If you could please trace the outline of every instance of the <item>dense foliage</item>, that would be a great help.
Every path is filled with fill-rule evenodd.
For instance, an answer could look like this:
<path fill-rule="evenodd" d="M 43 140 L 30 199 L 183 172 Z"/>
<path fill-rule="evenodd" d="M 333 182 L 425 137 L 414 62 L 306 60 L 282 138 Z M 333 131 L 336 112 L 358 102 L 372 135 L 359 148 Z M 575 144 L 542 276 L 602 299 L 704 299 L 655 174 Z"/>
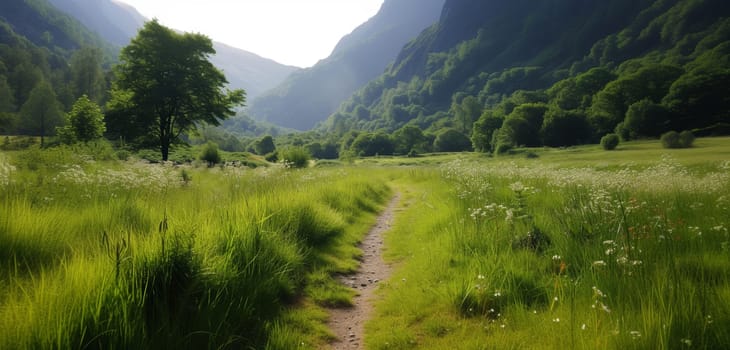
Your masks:
<path fill-rule="evenodd" d="M 10 0 L 0 3 L 0 85 L 0 132 L 8 134 L 24 134 L 38 136 L 47 136 L 55 134 L 55 126 L 59 125 L 56 115 L 69 110 L 76 99 L 85 94 L 97 102 L 102 102 L 105 98 L 108 83 L 102 67 L 107 67 L 114 52 L 97 36 L 89 31 L 79 23 L 42 0 L 29 1 Z M 60 112 L 53 111 L 51 124 L 41 126 L 40 119 L 47 118 L 34 112 L 41 110 L 38 104 L 40 97 Z M 37 90 L 35 101 L 29 101 L 33 90 Z M 43 90 L 43 97 L 37 94 Z M 21 113 L 25 106 L 25 112 L 35 113 Z"/>
<path fill-rule="evenodd" d="M 207 59 L 215 52 L 210 39 L 200 34 L 179 34 L 153 20 L 147 23 L 130 45 L 121 50 L 121 62 L 117 67 L 110 105 L 111 112 L 108 116 L 117 133 L 130 141 L 153 138 L 159 147 L 163 160 L 167 160 L 171 144 L 179 141 L 181 134 L 195 129 L 198 124 L 220 125 L 220 121 L 234 114 L 233 107 L 245 103 L 245 92 L 241 90 L 222 92 L 227 82 L 225 76 Z"/>
<path fill-rule="evenodd" d="M 730 86 L 730 7 L 723 0 L 691 0 L 678 2 L 659 0 L 592 2 L 562 0 L 557 2 L 539 1 L 447 1 L 442 20 L 404 48 L 395 63 L 381 76 L 356 92 L 321 128 L 341 136 L 351 129 L 394 132 L 405 125 L 417 126 L 433 136 L 450 127 L 470 136 L 474 149 L 491 152 L 498 146 L 565 146 L 598 142 L 604 134 L 616 132 L 625 139 L 654 138 L 669 130 L 702 130 L 703 134 L 724 133 L 730 120 L 730 99 L 725 92 Z"/>

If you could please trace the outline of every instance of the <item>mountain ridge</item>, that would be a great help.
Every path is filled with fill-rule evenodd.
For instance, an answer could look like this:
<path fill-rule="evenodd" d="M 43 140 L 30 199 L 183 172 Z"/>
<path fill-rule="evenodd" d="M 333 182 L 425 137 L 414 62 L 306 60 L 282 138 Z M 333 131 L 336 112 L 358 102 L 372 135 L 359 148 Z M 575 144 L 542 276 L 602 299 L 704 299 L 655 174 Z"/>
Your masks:
<path fill-rule="evenodd" d="M 352 130 L 393 132 L 409 124 L 437 134 L 446 129 L 455 129 L 465 138 L 471 137 L 476 148 L 490 150 L 497 145 L 567 145 L 596 141 L 606 133 L 616 131 L 624 137 L 656 137 L 656 132 L 670 128 L 699 129 L 727 121 L 728 98 L 717 96 L 709 100 L 709 88 L 729 87 L 726 45 L 730 45 L 730 3 L 720 0 L 627 0 L 595 2 L 581 0 L 535 1 L 519 0 L 511 1 L 447 0 L 438 23 L 423 32 L 403 49 L 388 70 L 352 95 L 318 130 L 342 135 Z M 631 129 L 642 123 L 651 123 L 652 133 Z M 716 101 L 704 107 L 692 100 Z M 647 115 L 651 111 L 660 111 L 660 117 Z"/>
<path fill-rule="evenodd" d="M 249 113 L 258 120 L 265 120 L 283 126 L 301 130 L 311 129 L 317 123 L 323 121 L 355 90 L 384 71 L 387 66 L 396 56 L 399 50 L 422 30 L 436 21 L 440 13 L 444 0 L 386 0 L 378 13 L 340 40 L 329 57 L 319 61 L 315 66 L 296 72 L 278 86 L 254 101 L 249 109 Z"/>
<path fill-rule="evenodd" d="M 59 9 L 69 14 L 110 42 L 120 47 L 127 45 L 137 32 L 148 19 L 138 12 L 133 6 L 117 0 L 47 0 Z M 246 90 L 249 99 L 253 99 L 262 92 L 274 87 L 290 74 L 300 68 L 282 64 L 251 52 L 222 43 L 214 41 L 214 47 L 217 53 L 211 57 L 211 61 L 226 74 L 231 88 L 242 88 Z"/>

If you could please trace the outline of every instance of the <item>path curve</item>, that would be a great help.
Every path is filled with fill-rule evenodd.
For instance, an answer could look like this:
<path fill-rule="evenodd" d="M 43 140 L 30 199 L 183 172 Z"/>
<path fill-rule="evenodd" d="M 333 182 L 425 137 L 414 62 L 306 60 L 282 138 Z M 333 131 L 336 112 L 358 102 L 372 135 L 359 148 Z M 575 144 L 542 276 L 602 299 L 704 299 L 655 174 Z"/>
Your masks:
<path fill-rule="evenodd" d="M 373 308 L 372 299 L 379 282 L 386 280 L 390 276 L 391 270 L 390 265 L 385 263 L 382 258 L 382 251 L 384 239 L 384 233 L 390 229 L 394 219 L 395 209 L 400 199 L 400 194 L 396 192 L 386 208 L 378 217 L 376 223 L 368 233 L 359 246 L 363 253 L 360 267 L 356 273 L 339 277 L 342 283 L 356 290 L 358 294 L 353 301 L 353 306 L 348 308 L 330 309 L 330 317 L 328 325 L 338 339 L 331 343 L 332 349 L 339 350 L 355 350 L 364 349 L 364 342 L 362 337 L 364 332 L 364 324 L 369 318 Z"/>

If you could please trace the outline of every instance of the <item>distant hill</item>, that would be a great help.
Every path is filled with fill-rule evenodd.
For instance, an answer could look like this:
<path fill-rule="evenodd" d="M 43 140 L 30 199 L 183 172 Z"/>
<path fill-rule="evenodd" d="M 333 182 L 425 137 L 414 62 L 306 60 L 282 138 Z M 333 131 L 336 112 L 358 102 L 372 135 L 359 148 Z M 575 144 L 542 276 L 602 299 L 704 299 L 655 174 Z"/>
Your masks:
<path fill-rule="evenodd" d="M 134 8 L 124 3 L 112 0 L 47 0 L 59 9 L 73 16 L 89 28 L 111 43 L 119 47 L 126 46 L 132 37 L 136 35 L 139 28 L 143 26 L 147 19 L 143 16 Z"/>
<path fill-rule="evenodd" d="M 218 68 L 224 71 L 231 87 L 236 88 L 242 88 L 246 90 L 249 103 L 266 91 L 273 88 L 283 81 L 291 74 L 299 69 L 298 67 L 283 65 L 269 59 L 262 57 L 250 52 L 229 46 L 219 42 L 214 42 L 214 47 L 216 54 L 210 59 Z"/>
<path fill-rule="evenodd" d="M 116 51 L 114 47 L 71 16 L 55 8 L 45 0 L 1 0 L 0 5 L 0 132 L 14 132 L 23 131 L 36 133 L 38 129 L 21 117 L 21 110 L 28 100 L 33 90 L 41 83 L 47 83 L 52 87 L 54 94 L 53 98 L 60 103 L 61 109 L 67 110 L 75 100 L 80 89 L 75 80 L 72 55 L 84 47 L 98 47 L 98 64 L 111 62 Z M 102 72 L 96 77 L 103 81 Z"/>
<path fill-rule="evenodd" d="M 439 23 L 426 30 L 402 50 L 387 71 L 358 91 L 339 108 L 320 129 L 341 135 L 353 129 L 394 131 L 406 125 L 413 125 L 435 134 L 445 129 L 454 129 L 471 139 L 476 148 L 488 150 L 497 145 L 568 145 L 596 141 L 608 132 L 619 131 L 624 138 L 653 137 L 669 129 L 699 129 L 730 122 L 730 97 L 720 91 L 730 91 L 730 2 L 723 0 L 623 0 L 601 1 L 569 0 L 446 0 Z"/>
<path fill-rule="evenodd" d="M 114 0 L 48 0 L 56 7 L 76 18 L 82 23 L 108 41 L 119 47 L 126 46 L 137 33 L 147 19 L 134 8 L 124 3 Z M 250 101 L 263 91 L 273 88 L 298 68 L 281 64 L 246 51 L 231 47 L 214 41 L 214 47 L 217 53 L 211 60 L 217 67 L 225 72 L 232 88 L 242 88 L 246 90 Z"/>
<path fill-rule="evenodd" d="M 311 68 L 299 71 L 292 75 L 277 87 L 252 102 L 249 112 L 256 119 L 263 120 L 287 127 L 302 130 L 310 129 L 333 113 L 341 103 L 360 87 L 383 72 L 389 63 L 393 61 L 404 45 L 424 29 L 437 21 L 445 0 L 386 0 L 377 14 L 340 41 L 329 57 L 319 62 Z"/>
<path fill-rule="evenodd" d="M 89 30 L 72 17 L 50 5 L 46 0 L 1 0 L 0 5 L 0 22 L 8 26 L 0 30 L 0 43 L 7 44 L 15 40 L 12 36 L 17 35 L 40 47 L 45 47 L 52 51 L 58 49 L 68 52 L 78 49 L 84 46 L 95 46 L 103 48 L 111 48 L 100 36 Z"/>

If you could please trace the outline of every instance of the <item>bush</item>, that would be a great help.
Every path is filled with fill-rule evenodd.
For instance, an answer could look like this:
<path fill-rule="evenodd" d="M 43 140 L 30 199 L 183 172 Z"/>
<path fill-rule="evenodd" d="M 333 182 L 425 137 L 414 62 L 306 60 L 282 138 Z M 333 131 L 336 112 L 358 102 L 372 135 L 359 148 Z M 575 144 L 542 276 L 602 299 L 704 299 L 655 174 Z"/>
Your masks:
<path fill-rule="evenodd" d="M 675 131 L 670 131 L 661 135 L 661 141 L 663 148 L 680 148 L 682 147 L 680 141 L 680 134 Z"/>
<path fill-rule="evenodd" d="M 512 144 L 508 143 L 500 143 L 496 145 L 495 152 L 500 155 L 509 153 L 512 149 L 513 148 Z"/>
<path fill-rule="evenodd" d="M 601 139 L 600 143 L 604 150 L 613 150 L 618 146 L 619 142 L 619 136 L 616 134 L 610 133 L 601 138 Z"/>
<path fill-rule="evenodd" d="M 302 147 L 290 147 L 280 152 L 279 157 L 286 167 L 293 168 L 304 168 L 308 166 L 309 161 L 311 157 L 307 150 Z"/>
<path fill-rule="evenodd" d="M 464 134 L 454 129 L 446 129 L 438 134 L 434 142 L 434 147 L 437 152 L 455 152 L 470 151 L 472 146 L 471 140 Z"/>
<path fill-rule="evenodd" d="M 200 160 L 207 162 L 208 166 L 212 166 L 221 162 L 221 156 L 218 147 L 218 145 L 212 142 L 208 142 L 204 147 L 202 152 L 200 156 Z"/>
<path fill-rule="evenodd" d="M 116 152 L 116 158 L 122 161 L 126 161 L 130 158 L 131 154 L 128 150 L 122 149 Z"/>
<path fill-rule="evenodd" d="M 274 162 L 278 162 L 279 158 L 278 152 L 276 151 L 270 153 L 265 155 L 264 159 L 269 162 L 276 163 Z"/>
<path fill-rule="evenodd" d="M 679 142 L 681 147 L 684 148 L 691 148 L 694 142 L 695 138 L 694 134 L 690 131 L 688 130 L 684 130 L 686 131 L 682 131 L 679 135 Z"/>

